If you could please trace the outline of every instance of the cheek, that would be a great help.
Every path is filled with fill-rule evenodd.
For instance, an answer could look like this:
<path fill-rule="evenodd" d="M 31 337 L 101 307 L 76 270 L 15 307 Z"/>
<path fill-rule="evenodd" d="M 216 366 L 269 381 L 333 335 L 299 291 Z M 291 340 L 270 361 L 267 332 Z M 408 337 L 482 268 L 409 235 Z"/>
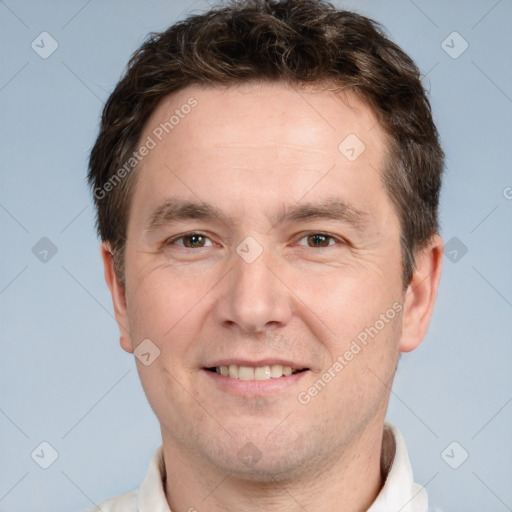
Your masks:
<path fill-rule="evenodd" d="M 212 293 L 219 279 L 218 274 L 212 271 L 190 271 L 166 264 L 140 266 L 137 271 L 127 276 L 127 285 L 128 311 L 132 341 L 136 347 L 142 340 L 149 339 L 155 343 L 160 350 L 160 363 L 166 361 L 173 366 L 173 371 L 179 373 L 184 379 L 189 377 L 184 375 L 196 371 L 197 359 L 204 350 L 204 331 L 211 323 Z"/>
<path fill-rule="evenodd" d="M 339 409 L 340 413 L 348 411 L 352 414 L 356 410 L 361 414 L 377 409 L 384 399 L 392 382 L 398 356 L 398 344 L 402 319 L 403 299 L 398 292 L 393 293 L 393 287 L 388 285 L 380 279 L 372 279 L 368 275 L 366 280 L 348 278 L 342 281 L 325 281 L 324 309 L 319 316 L 328 320 L 331 331 L 321 340 L 329 352 L 330 360 L 327 366 L 317 378 L 323 379 L 329 372 L 328 378 L 333 382 L 325 396 Z M 360 403 L 369 405 L 361 408 Z M 395 291 L 400 289 L 394 284 Z"/>
<path fill-rule="evenodd" d="M 378 321 L 381 315 L 392 309 L 394 303 L 401 300 L 399 273 L 395 270 L 392 277 L 381 267 L 364 268 L 360 266 L 357 270 L 352 268 L 343 273 L 326 276 L 317 282 L 317 291 L 314 295 L 316 306 L 321 312 L 320 316 L 329 319 L 329 325 L 335 333 L 343 339 L 356 336 L 358 332 Z M 392 310 L 388 316 L 395 315 L 396 310 Z"/>
<path fill-rule="evenodd" d="M 169 272 L 162 272 L 156 269 L 148 273 L 139 272 L 127 277 L 127 305 L 130 324 L 130 331 L 135 344 L 146 338 L 152 339 L 161 347 L 185 322 L 187 315 L 191 312 L 201 296 L 200 290 L 190 282 L 173 275 Z"/>

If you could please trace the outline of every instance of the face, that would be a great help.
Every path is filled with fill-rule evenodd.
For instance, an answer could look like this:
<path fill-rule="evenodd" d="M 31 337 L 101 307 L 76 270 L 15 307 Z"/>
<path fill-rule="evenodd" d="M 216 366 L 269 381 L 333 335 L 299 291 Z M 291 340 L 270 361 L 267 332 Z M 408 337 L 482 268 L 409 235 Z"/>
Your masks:
<path fill-rule="evenodd" d="M 113 286 L 117 317 L 123 328 L 122 347 L 131 352 L 140 345 L 147 361 L 137 359 L 138 371 L 148 399 L 161 424 L 164 446 L 216 468 L 256 478 L 282 478 L 338 456 L 368 427 L 382 422 L 400 349 L 407 306 L 401 287 L 400 223 L 381 180 L 387 140 L 372 111 L 353 95 L 291 88 L 283 84 L 266 83 L 224 88 L 187 88 L 164 100 L 149 119 L 140 144 L 152 139 L 155 143 L 139 165 L 127 230 L 125 290 Z M 181 113 L 171 128 L 161 129 L 177 110 Z"/>

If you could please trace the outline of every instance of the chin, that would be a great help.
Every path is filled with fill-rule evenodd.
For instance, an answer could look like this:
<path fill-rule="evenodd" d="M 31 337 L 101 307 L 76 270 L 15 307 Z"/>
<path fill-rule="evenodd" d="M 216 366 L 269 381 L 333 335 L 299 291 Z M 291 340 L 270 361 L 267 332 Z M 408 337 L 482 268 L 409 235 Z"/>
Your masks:
<path fill-rule="evenodd" d="M 283 483 L 287 481 L 295 480 L 310 472 L 315 460 L 318 456 L 319 449 L 309 436 L 295 432 L 291 435 L 287 432 L 282 432 L 282 435 L 275 435 L 270 438 L 268 436 L 269 429 L 263 434 L 259 432 L 239 431 L 240 435 L 226 439 L 227 446 L 223 447 L 218 445 L 214 448 L 210 445 L 207 450 L 210 453 L 203 453 L 211 462 L 215 466 L 224 473 L 230 473 L 232 478 L 255 483 Z"/>
<path fill-rule="evenodd" d="M 237 459 L 233 459 L 220 461 L 219 469 L 226 473 L 230 473 L 232 479 L 255 483 L 267 484 L 276 483 L 284 484 L 288 481 L 296 481 L 304 472 L 305 461 L 301 457 L 297 458 L 288 456 L 280 456 L 278 460 L 275 456 L 270 459 L 264 456 L 256 462 L 243 462 Z"/>

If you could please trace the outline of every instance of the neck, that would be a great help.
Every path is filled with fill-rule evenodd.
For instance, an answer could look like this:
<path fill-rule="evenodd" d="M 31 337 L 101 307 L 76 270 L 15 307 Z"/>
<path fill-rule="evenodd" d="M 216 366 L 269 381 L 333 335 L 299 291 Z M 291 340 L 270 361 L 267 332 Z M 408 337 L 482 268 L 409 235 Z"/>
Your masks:
<path fill-rule="evenodd" d="M 192 455 L 171 437 L 163 434 L 164 458 L 167 473 L 165 487 L 166 497 L 172 512 L 223 512 L 237 510 L 248 512 L 259 512 L 263 509 L 267 512 L 301 512 L 305 510 L 338 510 L 342 502 L 344 512 L 357 512 L 366 511 L 376 498 L 383 484 L 383 478 L 381 474 L 381 458 L 383 421 L 368 426 L 342 453 L 334 454 L 332 460 L 319 466 L 318 462 L 304 465 L 311 468 L 298 477 L 287 480 L 265 482 L 242 479 L 233 474 L 222 471 L 207 462 Z"/>

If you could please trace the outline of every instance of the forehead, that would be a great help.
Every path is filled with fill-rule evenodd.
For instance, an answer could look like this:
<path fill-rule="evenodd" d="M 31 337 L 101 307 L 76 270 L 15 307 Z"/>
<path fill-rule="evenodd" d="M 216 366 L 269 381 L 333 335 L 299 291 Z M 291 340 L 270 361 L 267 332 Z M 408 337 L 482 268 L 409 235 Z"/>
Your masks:
<path fill-rule="evenodd" d="M 184 148 L 196 149 L 236 147 L 241 144 L 245 149 L 278 146 L 284 149 L 323 153 L 339 150 L 338 145 L 347 135 L 356 134 L 368 149 L 382 152 L 385 148 L 385 135 L 372 109 L 347 88 L 319 85 L 305 87 L 278 82 L 252 82 L 230 86 L 188 87 L 168 96 L 161 101 L 146 124 L 143 134 L 167 139 L 172 138 Z M 235 124 L 239 129 L 233 130 Z"/>
<path fill-rule="evenodd" d="M 163 99 L 146 123 L 140 141 L 153 140 L 152 148 L 139 165 L 134 203 L 148 208 L 165 202 L 170 194 L 185 196 L 189 199 L 215 201 L 227 209 L 246 208 L 249 199 L 262 208 L 272 208 L 278 203 L 293 204 L 307 193 L 308 197 L 333 195 L 337 190 L 344 191 L 346 200 L 353 202 L 351 195 L 364 207 L 364 203 L 377 210 L 384 194 L 380 177 L 386 152 L 386 137 L 373 111 L 354 94 L 347 90 L 329 91 L 319 87 L 300 88 L 282 83 L 264 82 L 225 87 L 188 87 Z"/>

